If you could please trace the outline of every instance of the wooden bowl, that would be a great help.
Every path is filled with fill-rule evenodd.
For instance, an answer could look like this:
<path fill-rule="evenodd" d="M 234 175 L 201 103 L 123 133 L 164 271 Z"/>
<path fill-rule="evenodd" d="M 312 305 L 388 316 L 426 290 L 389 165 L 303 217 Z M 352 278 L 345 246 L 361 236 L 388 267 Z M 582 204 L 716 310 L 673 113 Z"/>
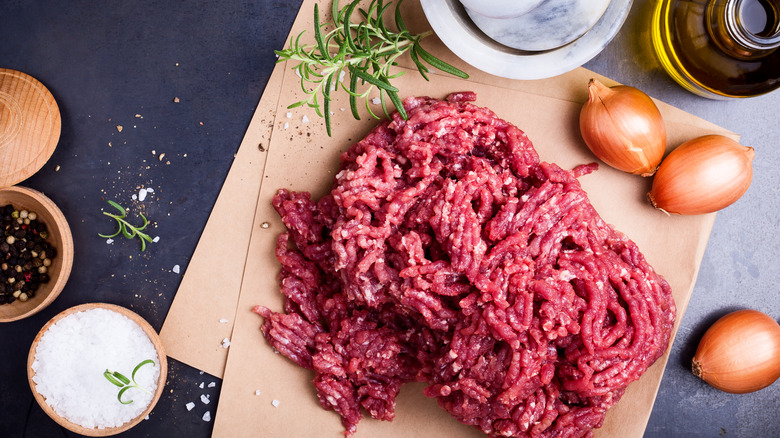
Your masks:
<path fill-rule="evenodd" d="M 69 308 L 55 316 L 44 325 L 35 338 L 30 349 L 27 366 L 28 381 L 36 400 L 47 415 L 64 428 L 81 435 L 98 437 L 114 435 L 128 430 L 143 420 L 153 409 L 160 397 L 164 389 L 167 377 L 167 357 L 160 339 L 157 333 L 145 320 L 135 313 L 121 306 L 103 303 L 88 303 Z M 140 326 L 156 349 L 159 366 L 159 375 L 157 383 L 157 387 L 152 399 L 146 409 L 139 415 L 130 421 L 118 427 L 96 428 L 88 428 L 72 422 L 56 413 L 47 403 L 45 397 L 38 393 L 33 378 L 35 374 L 32 368 L 39 342 L 50 326 L 67 316 L 82 311 L 95 309 L 100 308 L 117 312 L 127 317 Z"/>
<path fill-rule="evenodd" d="M 15 186 L 6 188 L 0 188 L 0 207 L 10 204 L 19 210 L 23 209 L 35 212 L 38 216 L 38 220 L 46 225 L 48 236 L 46 240 L 56 249 L 56 254 L 48 271 L 50 282 L 41 284 L 33 297 L 24 302 L 17 300 L 11 303 L 0 305 L 0 322 L 8 322 L 18 320 L 37 313 L 53 302 L 63 289 L 71 272 L 74 254 L 74 246 L 70 228 L 64 216 L 57 206 L 48 198 L 38 191 L 23 187 Z"/>

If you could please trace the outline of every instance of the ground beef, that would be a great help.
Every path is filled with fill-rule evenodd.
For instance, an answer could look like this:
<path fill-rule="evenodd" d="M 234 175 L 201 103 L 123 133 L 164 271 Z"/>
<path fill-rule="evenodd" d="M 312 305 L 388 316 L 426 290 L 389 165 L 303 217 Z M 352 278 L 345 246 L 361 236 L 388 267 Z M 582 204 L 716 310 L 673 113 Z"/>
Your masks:
<path fill-rule="evenodd" d="M 553 164 L 541 162 L 526 134 L 487 109 L 473 105 L 474 93 L 457 93 L 442 101 L 429 98 L 407 98 L 408 121 L 396 114 L 342 154 L 342 166 L 331 193 L 315 203 L 308 194 L 280 190 L 273 201 L 288 231 L 278 237 L 276 254 L 281 265 L 281 291 L 286 297 L 283 314 L 258 305 L 254 310 L 264 317 L 262 332 L 273 347 L 299 365 L 314 371 L 314 382 L 321 405 L 340 414 L 348 437 L 354 433 L 363 409 L 376 419 L 393 420 L 396 396 L 404 382 L 427 381 L 425 393 L 457 419 L 492 436 L 541 437 L 585 437 L 602 424 L 607 409 L 619 400 L 628 384 L 639 377 L 666 349 L 675 317 L 675 307 L 668 284 L 650 267 L 634 243 L 600 219 L 575 177 L 592 171 L 595 165 L 566 171 Z"/>

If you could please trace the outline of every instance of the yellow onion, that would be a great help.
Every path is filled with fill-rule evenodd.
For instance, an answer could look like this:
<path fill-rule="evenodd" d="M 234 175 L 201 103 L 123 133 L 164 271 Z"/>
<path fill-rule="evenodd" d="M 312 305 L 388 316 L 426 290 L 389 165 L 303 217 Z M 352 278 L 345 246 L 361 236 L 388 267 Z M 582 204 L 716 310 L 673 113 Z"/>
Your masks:
<path fill-rule="evenodd" d="M 610 166 L 629 173 L 648 176 L 653 174 L 661 161 L 665 150 L 666 140 L 666 130 L 661 114 L 651 98 L 636 88 L 620 85 L 609 88 L 592 78 L 588 84 L 589 98 L 582 108 L 580 115 L 580 128 L 583 139 L 591 151 L 600 159 Z"/>
<path fill-rule="evenodd" d="M 780 326 L 774 319 L 759 311 L 746 309 L 730 313 L 721 318 L 707 330 L 700 342 L 692 362 L 693 373 L 714 387 L 723 391 L 733 393 L 745 393 L 757 391 L 770 385 L 780 377 Z"/>
<path fill-rule="evenodd" d="M 670 213 L 689 215 L 715 212 L 732 204 L 746 192 L 752 180 L 752 161 L 755 154 L 753 148 L 743 146 L 731 139 L 720 135 L 706 135 L 686 142 L 671 152 L 661 164 L 654 178 L 648 198 L 655 207 Z"/>

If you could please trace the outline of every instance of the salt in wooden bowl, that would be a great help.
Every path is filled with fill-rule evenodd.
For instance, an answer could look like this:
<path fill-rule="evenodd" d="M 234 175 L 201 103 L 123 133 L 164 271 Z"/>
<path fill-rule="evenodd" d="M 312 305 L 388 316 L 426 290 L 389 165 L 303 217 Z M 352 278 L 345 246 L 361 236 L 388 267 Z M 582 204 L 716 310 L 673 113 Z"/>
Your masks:
<path fill-rule="evenodd" d="M 70 275 L 73 263 L 74 251 L 73 239 L 70 228 L 64 216 L 58 207 L 46 196 L 35 190 L 18 186 L 0 188 L 0 207 L 10 204 L 17 210 L 24 210 L 35 212 L 38 217 L 38 221 L 46 225 L 48 235 L 46 240 L 55 248 L 56 254 L 48 268 L 49 282 L 40 284 L 33 297 L 24 302 L 17 300 L 11 303 L 0 305 L 0 322 L 9 322 L 28 317 L 42 310 L 54 301 L 63 289 Z"/>
<path fill-rule="evenodd" d="M 153 409 L 160 397 L 164 389 L 167 377 L 167 357 L 160 339 L 155 330 L 141 317 L 135 313 L 121 306 L 103 303 L 89 303 L 70 308 L 58 314 L 44 325 L 35 338 L 30 349 L 27 367 L 28 381 L 36 400 L 47 415 L 60 425 L 71 431 L 82 435 L 98 437 L 115 435 L 130 429 L 142 421 Z M 157 382 L 157 387 L 149 404 L 143 412 L 131 420 L 117 427 L 95 428 L 88 428 L 72 422 L 56 413 L 52 407 L 47 404 L 45 397 L 38 393 L 33 379 L 35 372 L 32 367 L 35 360 L 36 351 L 42 337 L 52 325 L 66 317 L 75 313 L 97 308 L 110 310 L 125 316 L 137 324 L 149 338 L 157 353 L 157 361 L 159 365 L 159 376 Z"/>

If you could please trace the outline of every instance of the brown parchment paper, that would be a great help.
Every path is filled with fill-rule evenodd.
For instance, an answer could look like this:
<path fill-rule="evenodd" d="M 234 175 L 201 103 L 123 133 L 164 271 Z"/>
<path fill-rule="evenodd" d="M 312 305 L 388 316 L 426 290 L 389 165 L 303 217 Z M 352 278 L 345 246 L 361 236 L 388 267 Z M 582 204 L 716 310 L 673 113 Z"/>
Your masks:
<path fill-rule="evenodd" d="M 217 377 L 222 378 L 227 357 L 227 349 L 221 347 L 222 340 L 232 336 L 235 314 L 257 201 L 277 104 L 281 93 L 280 85 L 283 73 L 280 65 L 273 71 L 261 100 L 258 105 L 191 260 L 186 269 L 178 290 L 160 333 L 161 339 L 169 356 Z"/>
<path fill-rule="evenodd" d="M 278 268 L 273 249 L 276 236 L 283 228 L 269 201 L 278 188 L 310 191 L 316 199 L 328 191 L 338 167 L 338 155 L 378 123 L 364 115 L 362 122 L 352 120 L 344 93 L 332 105 L 335 135 L 328 139 L 321 119 L 307 109 L 286 110 L 287 105 L 301 98 L 298 76 L 280 63 L 271 77 L 163 327 L 162 337 L 170 356 L 224 379 L 214 427 L 214 437 L 341 436 L 342 428 L 338 415 L 320 408 L 310 381 L 313 375 L 273 352 L 258 330 L 262 319 L 250 311 L 256 303 L 280 310 L 282 301 L 276 278 Z M 543 159 L 567 168 L 596 160 L 579 138 L 577 118 L 581 104 L 587 97 L 586 83 L 594 75 L 610 85 L 615 83 L 581 68 L 560 76 L 538 81 L 513 81 L 487 75 L 456 59 L 434 36 L 426 40 L 426 48 L 472 75 L 468 81 L 437 74 L 427 83 L 412 71 L 397 80 L 403 95 L 428 95 L 441 98 L 454 91 L 471 90 L 478 92 L 477 104 L 489 107 L 527 132 Z M 653 265 L 672 285 L 680 319 L 689 299 L 715 215 L 671 218 L 649 207 L 644 198 L 651 181 L 622 173 L 602 165 L 599 171 L 580 180 L 600 215 L 634 240 Z M 358 437 L 481 436 L 478 432 L 455 422 L 431 400 L 421 395 L 421 384 L 406 385 L 398 398 L 397 418 L 392 424 L 366 419 L 358 427 Z M 622 401 L 612 409 L 597 436 L 625 437 L 642 436 L 667 359 L 665 355 L 637 382 L 631 385 Z M 716 133 L 737 137 L 724 129 L 658 101 L 667 125 L 669 148 L 700 135 Z M 403 10 L 409 26 L 418 31 L 428 28 L 418 2 L 407 1 Z M 313 0 L 305 0 L 290 34 L 311 28 Z M 216 262 L 224 268 L 222 281 L 210 277 L 204 268 Z M 216 290 L 221 294 L 220 306 L 215 306 L 210 293 Z M 227 351 L 218 345 L 225 336 L 233 342 Z M 226 230 L 225 222 L 232 224 L 229 235 L 217 236 L 217 229 Z M 258 149 L 268 141 L 265 153 Z M 401 60 L 401 65 L 410 66 L 409 60 Z M 330 4 L 322 1 L 321 10 Z"/>
<path fill-rule="evenodd" d="M 203 233 L 186 271 L 161 331 L 161 337 L 169 356 L 217 377 L 223 377 L 228 351 L 220 346 L 221 340 L 232 336 L 236 312 L 247 254 L 252 231 L 260 226 L 254 221 L 258 195 L 263 179 L 263 173 L 277 105 L 284 106 L 294 101 L 295 84 L 283 86 L 283 76 L 286 65 L 280 64 L 274 69 Z M 462 85 L 462 89 L 477 89 L 477 84 L 493 85 L 570 102 L 581 103 L 587 98 L 586 83 L 593 76 L 610 85 L 615 82 L 582 68 L 554 78 L 532 81 L 517 81 L 500 78 L 482 72 L 460 61 L 433 35 L 424 42 L 429 51 L 471 74 L 468 82 Z M 725 129 L 659 102 L 668 122 L 706 130 L 710 133 L 730 134 Z M 419 32 L 429 28 L 418 2 L 408 0 L 404 5 L 404 16 L 409 27 Z M 290 34 L 295 35 L 302 30 L 311 28 L 313 0 L 305 0 Z M 416 89 L 411 89 L 409 93 L 424 93 L 429 83 L 424 83 Z M 400 63 L 408 67 L 413 66 L 408 59 L 402 58 Z M 334 119 L 349 118 L 349 114 L 335 114 Z M 220 300 L 212 300 L 213 293 L 219 293 Z M 669 147 L 679 144 L 670 137 Z M 302 116 L 296 109 L 296 121 Z M 323 11 L 328 2 L 322 1 Z M 295 120 L 288 120 L 292 127 Z M 277 126 L 283 128 L 284 121 Z"/>

